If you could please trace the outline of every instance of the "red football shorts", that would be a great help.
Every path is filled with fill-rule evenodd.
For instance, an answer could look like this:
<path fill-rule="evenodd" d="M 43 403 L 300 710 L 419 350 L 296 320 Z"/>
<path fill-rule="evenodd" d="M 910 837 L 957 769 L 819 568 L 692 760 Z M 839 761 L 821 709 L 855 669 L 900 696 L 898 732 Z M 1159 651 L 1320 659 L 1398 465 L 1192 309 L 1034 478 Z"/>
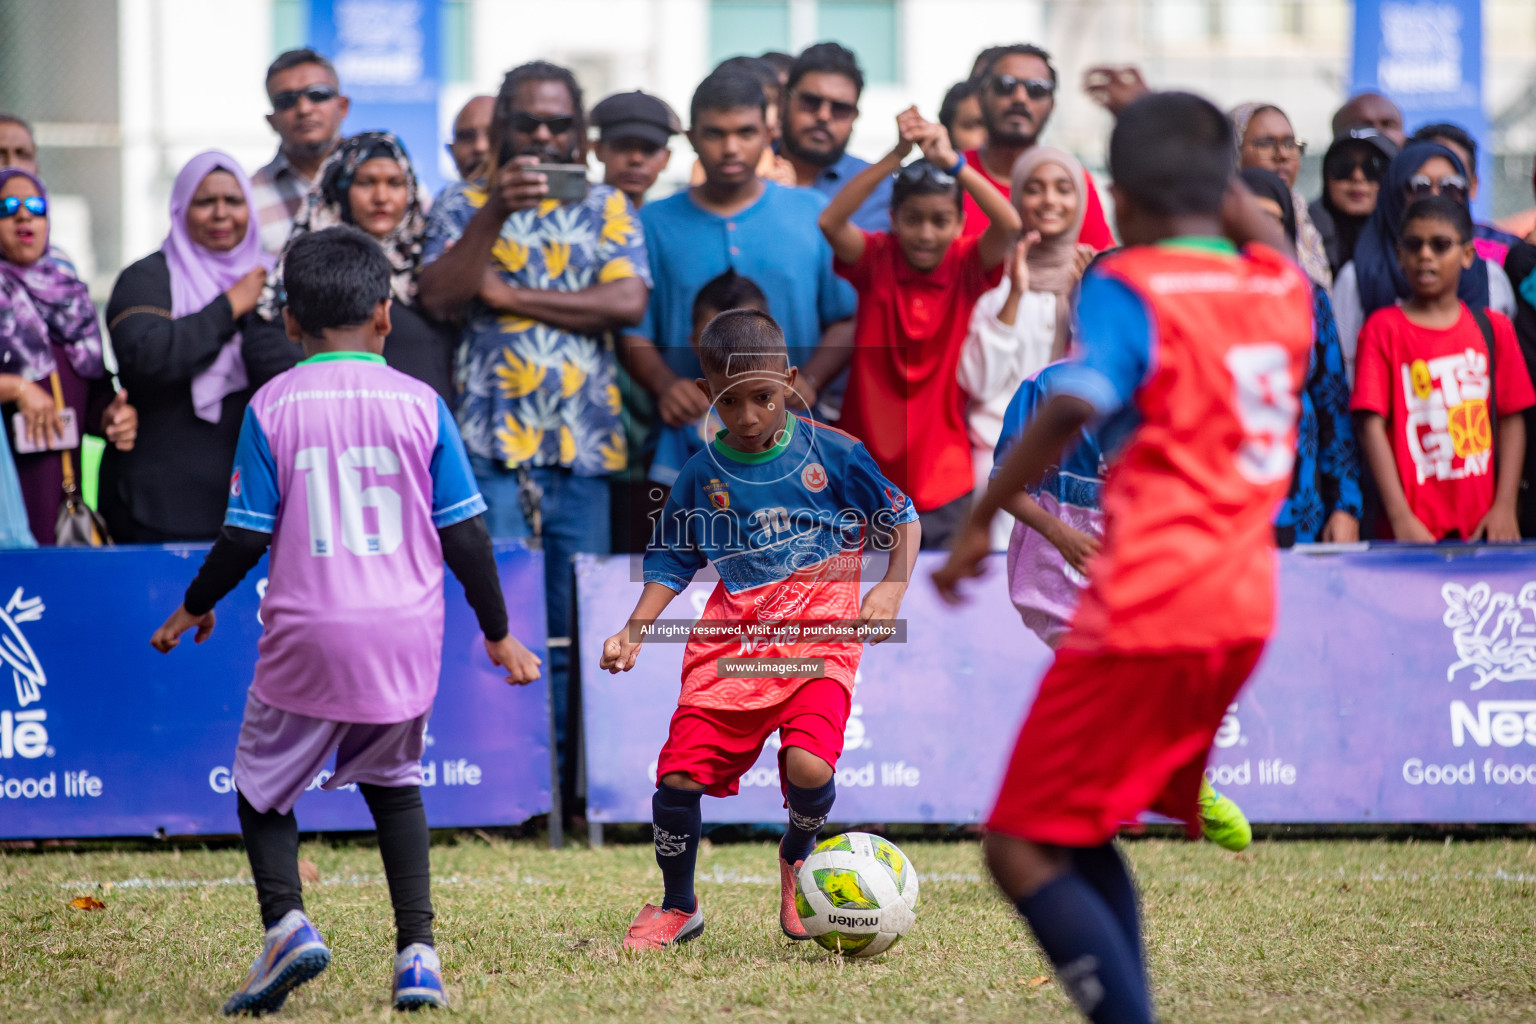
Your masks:
<path fill-rule="evenodd" d="M 769 736 L 777 729 L 780 735 L 779 771 L 782 791 L 788 786 L 784 773 L 784 751 L 791 746 L 800 747 L 835 767 L 842 750 L 851 700 L 849 690 L 833 679 L 815 679 L 807 682 L 781 703 L 757 710 L 722 710 L 679 705 L 671 721 L 668 737 L 657 762 L 657 780 L 672 772 L 684 772 L 704 786 L 707 794 L 721 798 L 737 794 L 739 778 L 752 768 Z"/>
<path fill-rule="evenodd" d="M 1153 653 L 1094 653 L 1060 650 L 1023 724 L 987 826 L 990 830 L 1040 843 L 1079 847 L 1100 845 L 1112 839 L 1122 823 L 1133 821 L 1147 808 L 1185 822 L 1192 837 L 1199 835 L 1197 798 L 1208 753 L 1224 715 L 1259 659 L 1264 642 L 1252 641 L 1201 652 Z"/>

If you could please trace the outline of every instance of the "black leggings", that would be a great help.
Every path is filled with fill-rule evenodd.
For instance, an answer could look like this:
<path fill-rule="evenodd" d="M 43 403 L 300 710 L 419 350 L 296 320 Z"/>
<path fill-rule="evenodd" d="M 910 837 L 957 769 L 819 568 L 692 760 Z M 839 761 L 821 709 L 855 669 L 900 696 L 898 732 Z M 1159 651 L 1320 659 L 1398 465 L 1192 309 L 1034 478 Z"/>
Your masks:
<path fill-rule="evenodd" d="M 397 929 L 397 951 L 415 942 L 433 944 L 432 920 L 434 915 L 430 898 L 429 833 L 419 787 L 387 787 L 359 784 L 374 819 Z M 298 867 L 298 830 L 294 813 L 258 812 L 242 794 L 238 794 L 238 814 L 256 888 L 264 927 L 271 927 L 290 911 L 304 909 Z"/>

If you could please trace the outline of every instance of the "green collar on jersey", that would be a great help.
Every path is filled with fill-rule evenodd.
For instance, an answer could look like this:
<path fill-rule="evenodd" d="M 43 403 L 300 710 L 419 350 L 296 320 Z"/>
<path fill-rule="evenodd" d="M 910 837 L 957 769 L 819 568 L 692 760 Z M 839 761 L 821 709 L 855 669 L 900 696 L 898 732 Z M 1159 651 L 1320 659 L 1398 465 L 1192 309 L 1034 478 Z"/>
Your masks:
<path fill-rule="evenodd" d="M 754 464 L 766 462 L 776 457 L 786 449 L 794 437 L 797 417 L 793 414 L 787 414 L 782 440 L 765 451 L 752 453 L 740 451 L 724 443 L 723 439 L 728 432 L 725 428 L 719 431 L 711 445 L 716 452 L 728 458 L 741 463 Z"/>
<path fill-rule="evenodd" d="M 1216 236 L 1198 236 L 1192 235 L 1165 239 L 1155 244 L 1160 248 L 1183 249 L 1222 255 L 1236 255 L 1238 251 L 1237 246 L 1228 238 Z"/>
<path fill-rule="evenodd" d="M 303 360 L 296 365 L 307 365 L 326 362 L 353 360 L 380 364 L 384 364 L 386 359 L 381 355 L 370 353 L 351 351 L 320 352 Z"/>

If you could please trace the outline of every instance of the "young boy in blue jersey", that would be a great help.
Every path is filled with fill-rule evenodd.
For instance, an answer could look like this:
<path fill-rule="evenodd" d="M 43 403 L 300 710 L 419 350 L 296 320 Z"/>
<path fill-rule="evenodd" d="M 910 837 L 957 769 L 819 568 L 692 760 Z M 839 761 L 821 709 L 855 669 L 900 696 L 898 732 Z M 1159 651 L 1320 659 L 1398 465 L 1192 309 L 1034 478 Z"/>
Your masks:
<path fill-rule="evenodd" d="M 710 443 L 724 424 L 711 406 L 694 422 L 676 426 L 663 422 L 659 431 L 656 451 L 648 474 L 650 480 L 665 487 L 673 486 L 686 462 Z M 705 284 L 698 292 L 693 302 L 690 343 L 696 351 L 706 326 L 719 314 L 732 309 L 751 309 L 771 314 L 765 294 L 751 278 L 728 269 Z"/>
<path fill-rule="evenodd" d="M 881 472 L 860 441 L 840 431 L 788 413 L 785 402 L 798 380 L 778 324 L 764 312 L 738 308 L 717 315 L 699 337 L 700 386 L 725 425 L 713 441 L 682 467 L 644 559 L 645 590 L 624 628 L 605 641 L 601 665 L 610 672 L 629 671 L 635 664 L 648 628 L 706 564 L 713 564 L 721 577 L 684 650 L 682 694 L 657 764 L 653 816 L 654 842 L 666 892 L 660 906 L 645 905 L 628 930 L 625 949 L 658 950 L 697 937 L 705 925 L 692 883 L 701 830 L 701 796 L 733 796 L 773 731 L 780 733 L 779 772 L 790 820 L 779 850 L 782 933 L 794 940 L 808 939 L 794 905 L 796 874 L 835 802 L 835 777 L 863 638 L 875 643 L 890 636 L 915 560 L 921 530 L 912 503 Z M 859 601 L 862 548 L 868 535 L 890 554 L 884 577 Z"/>
<path fill-rule="evenodd" d="M 1105 530 L 1101 493 L 1107 473 L 1107 464 L 1128 436 L 1130 424 L 1125 420 L 1083 427 L 1077 440 L 1037 482 L 1016 493 L 1002 508 L 1016 518 L 1007 553 L 1007 575 L 1011 599 L 1026 626 L 1054 651 L 1062 644 L 1088 581 L 1092 559 L 1099 551 Z M 1057 377 L 1070 373 L 1068 361 L 1049 364 L 1020 384 L 1005 413 L 993 466 L 999 466 L 1051 396 Z M 1202 779 L 1199 796 L 1199 820 L 1205 838 L 1234 853 L 1245 849 L 1252 840 L 1251 826 L 1238 805 Z"/>

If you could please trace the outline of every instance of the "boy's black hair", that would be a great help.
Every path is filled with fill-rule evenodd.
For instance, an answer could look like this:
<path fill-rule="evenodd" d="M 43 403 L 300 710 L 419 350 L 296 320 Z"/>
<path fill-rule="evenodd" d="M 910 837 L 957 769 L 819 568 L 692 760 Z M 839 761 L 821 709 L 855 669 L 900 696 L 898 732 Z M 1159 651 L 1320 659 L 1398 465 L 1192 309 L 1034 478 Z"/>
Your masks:
<path fill-rule="evenodd" d="M 693 94 L 690 106 L 690 122 L 695 125 L 704 111 L 723 111 L 748 107 L 756 108 L 766 116 L 767 98 L 763 83 L 758 74 L 739 66 L 725 66 L 716 69 L 701 82 Z"/>
<path fill-rule="evenodd" d="M 325 329 L 357 326 L 370 320 L 378 304 L 390 297 L 392 268 L 378 242 L 357 228 L 341 225 L 297 237 L 283 257 L 283 279 L 286 291 L 286 304 L 306 336 L 321 337 Z"/>
<path fill-rule="evenodd" d="M 284 71 L 307 64 L 312 64 L 320 66 L 339 82 L 339 77 L 334 66 L 330 60 L 313 49 L 306 47 L 288 50 L 277 56 L 268 67 L 264 81 L 269 84 L 274 76 Z"/>
<path fill-rule="evenodd" d="M 948 131 L 952 131 L 959 107 L 962 102 L 976 95 L 980 90 L 979 82 L 974 78 L 955 83 L 949 88 L 942 101 L 938 114 L 939 123 Z"/>
<path fill-rule="evenodd" d="M 751 278 L 737 273 L 734 269 L 729 269 L 702 285 L 695 297 L 692 308 L 692 319 L 695 324 L 706 314 L 712 317 L 727 310 L 749 308 L 768 313 L 768 301 L 761 289 Z"/>
<path fill-rule="evenodd" d="M 1471 166 L 1466 168 L 1468 175 L 1475 177 L 1478 148 L 1476 140 L 1466 129 L 1457 124 L 1446 122 L 1425 124 L 1415 131 L 1411 137 L 1411 141 L 1430 141 L 1434 142 L 1449 141 L 1469 154 Z"/>
<path fill-rule="evenodd" d="M 997 63 L 1006 56 L 1029 56 L 1038 58 L 1046 65 L 1053 85 L 1058 83 L 1058 76 L 1049 52 L 1033 44 L 1021 43 L 991 47 L 983 51 L 978 57 L 973 67 L 973 79 L 983 79 L 991 75 Z"/>
<path fill-rule="evenodd" d="M 1218 215 L 1235 168 L 1235 151 L 1231 121 L 1215 106 L 1199 96 L 1183 92 L 1157 92 L 1134 101 L 1120 115 L 1109 142 L 1108 161 L 1113 183 L 1140 207 L 1156 216 Z"/>
<path fill-rule="evenodd" d="M 963 210 L 963 200 L 959 184 L 946 170 L 935 166 L 924 158 L 920 158 L 904 165 L 895 175 L 889 208 L 893 213 L 910 198 L 927 195 L 947 195 L 952 197 L 958 210 Z"/>
<path fill-rule="evenodd" d="M 1410 221 L 1417 219 L 1441 221 L 1450 224 L 1456 231 L 1459 242 L 1464 245 L 1474 240 L 1474 229 L 1470 212 L 1466 206 L 1448 197 L 1434 195 L 1414 201 L 1405 212 L 1399 230 L 1399 237 Z"/>
<path fill-rule="evenodd" d="M 829 41 L 812 44 L 800 53 L 789 73 L 785 90 L 792 90 L 803 76 L 812 72 L 835 73 L 849 78 L 855 85 L 856 95 L 861 95 L 865 82 L 864 75 L 854 52 L 836 42 Z"/>
<path fill-rule="evenodd" d="M 698 356 L 704 373 L 721 376 L 736 377 L 756 371 L 785 372 L 790 364 L 783 332 L 778 323 L 766 312 L 753 309 L 730 309 L 716 315 L 702 332 L 698 344 Z"/>

